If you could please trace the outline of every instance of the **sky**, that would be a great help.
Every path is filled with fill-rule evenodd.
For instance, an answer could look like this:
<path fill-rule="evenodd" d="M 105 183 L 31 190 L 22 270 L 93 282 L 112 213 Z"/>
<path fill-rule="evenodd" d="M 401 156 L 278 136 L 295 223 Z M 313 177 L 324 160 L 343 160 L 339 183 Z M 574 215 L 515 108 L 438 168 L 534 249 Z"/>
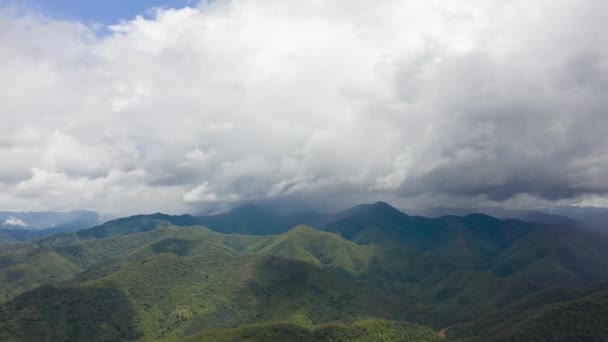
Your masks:
<path fill-rule="evenodd" d="M 608 27 L 608 2 L 597 0 L 503 0 L 421 1 L 298 0 L 134 1 L 46 1 L 0 2 L 0 118 L 0 209 L 17 211 L 90 209 L 106 213 L 203 213 L 257 201 L 325 211 L 382 199 L 407 210 L 440 207 L 529 209 L 562 205 L 608 206 Z"/>
<path fill-rule="evenodd" d="M 139 15 L 140 16 L 146 17 L 154 12 L 154 8 L 182 8 L 196 5 L 198 1 L 192 0 L 112 0 L 94 1 L 72 0 L 0 0 L 0 5 L 16 7 L 22 10 L 32 11 L 49 18 L 60 20 L 80 21 L 92 26 L 98 25 L 103 27 L 132 19 Z"/>

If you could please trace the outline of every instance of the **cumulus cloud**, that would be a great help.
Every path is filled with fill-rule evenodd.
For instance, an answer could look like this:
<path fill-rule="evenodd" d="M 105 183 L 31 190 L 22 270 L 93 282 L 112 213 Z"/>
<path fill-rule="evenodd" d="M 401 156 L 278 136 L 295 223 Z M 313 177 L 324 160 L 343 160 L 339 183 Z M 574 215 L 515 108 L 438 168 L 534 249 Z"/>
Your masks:
<path fill-rule="evenodd" d="M 5 220 L 3 223 L 5 225 L 11 226 L 28 227 L 28 224 L 22 220 L 14 217 L 10 217 L 6 219 Z"/>
<path fill-rule="evenodd" d="M 33 13 L 0 11 L 0 75 L 8 86 L 0 88 L 0 160 L 0 206 L 18 210 L 83 208 L 123 213 L 159 211 L 172 212 L 202 211 L 249 201 L 283 201 L 324 207 L 384 198 L 405 207 L 497 205 L 515 207 L 543 206 L 554 203 L 605 203 L 608 190 L 608 108 L 605 95 L 608 88 L 608 42 L 606 37 L 608 5 L 602 1 L 548 0 L 532 1 L 370 1 L 223 0 L 204 2 L 193 8 L 157 10 L 152 17 L 139 17 L 109 27 L 109 33 L 101 35 L 85 24 L 48 19 Z"/>

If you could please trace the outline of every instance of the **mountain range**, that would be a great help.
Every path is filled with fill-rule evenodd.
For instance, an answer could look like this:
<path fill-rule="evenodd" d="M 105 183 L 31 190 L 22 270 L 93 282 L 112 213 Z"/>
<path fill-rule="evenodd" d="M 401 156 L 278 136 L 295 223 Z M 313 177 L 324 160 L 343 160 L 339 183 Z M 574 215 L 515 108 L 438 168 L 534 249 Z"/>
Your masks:
<path fill-rule="evenodd" d="M 92 211 L 78 210 L 80 211 L 62 212 L 26 212 L 0 211 L 0 245 L 11 242 L 24 241 L 51 235 L 56 233 L 74 231 L 91 227 L 98 225 L 106 221 L 103 215 Z"/>
<path fill-rule="evenodd" d="M 439 330 L 451 341 L 601 341 L 606 335 L 608 290 L 608 235 L 565 223 L 549 224 L 511 219 L 504 220 L 481 214 L 432 218 L 407 215 L 382 201 L 328 214 L 308 212 L 282 215 L 261 207 L 248 205 L 222 214 L 206 216 L 152 214 L 121 218 L 87 229 L 56 234 L 3 245 L 0 255 L 0 341 L 105 341 L 112 340 L 163 341 L 440 341 Z"/>

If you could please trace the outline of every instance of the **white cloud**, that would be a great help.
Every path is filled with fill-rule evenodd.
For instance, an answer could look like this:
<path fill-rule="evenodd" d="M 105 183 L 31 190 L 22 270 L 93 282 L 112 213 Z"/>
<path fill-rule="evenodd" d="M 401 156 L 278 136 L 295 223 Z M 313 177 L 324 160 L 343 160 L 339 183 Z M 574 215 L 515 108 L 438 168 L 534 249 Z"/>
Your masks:
<path fill-rule="evenodd" d="M 6 161 L 0 171 L 0 206 L 19 210 L 87 208 L 121 213 L 198 211 L 214 203 L 289 198 L 315 203 L 332 200 L 339 206 L 369 199 L 391 199 L 406 206 L 496 203 L 510 205 L 603 198 L 607 190 L 608 121 L 605 96 L 608 85 L 608 45 L 604 18 L 608 5 L 600 1 L 440 1 L 238 0 L 205 2 L 195 8 L 160 10 L 149 20 L 141 17 L 113 26 L 109 35 L 96 36 L 94 30 L 80 23 L 56 21 L 33 14 L 16 16 L 8 10 L 0 13 L 0 76 L 9 86 L 0 88 L 0 159 Z"/>
<path fill-rule="evenodd" d="M 207 181 L 202 184 L 197 186 L 191 190 L 184 193 L 183 198 L 185 202 L 212 202 L 217 201 L 218 197 L 216 193 L 212 192 Z"/>
<path fill-rule="evenodd" d="M 5 220 L 3 224 L 5 225 L 12 226 L 28 227 L 28 224 L 22 220 L 14 217 L 10 217 L 6 219 Z"/>
<path fill-rule="evenodd" d="M 212 189 L 208 182 L 204 182 L 190 190 L 184 192 L 183 197 L 184 202 L 190 203 L 207 202 L 215 202 L 219 201 L 228 202 L 239 201 L 239 196 L 235 194 L 229 194 L 220 198 Z"/>

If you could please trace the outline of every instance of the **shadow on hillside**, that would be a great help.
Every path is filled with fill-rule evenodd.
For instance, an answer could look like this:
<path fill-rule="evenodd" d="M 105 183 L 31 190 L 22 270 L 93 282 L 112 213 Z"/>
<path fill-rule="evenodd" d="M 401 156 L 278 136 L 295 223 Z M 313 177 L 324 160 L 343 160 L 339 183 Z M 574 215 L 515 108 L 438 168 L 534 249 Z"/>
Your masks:
<path fill-rule="evenodd" d="M 137 331 L 135 319 L 135 311 L 126 295 L 116 288 L 112 287 L 87 287 L 57 288 L 50 286 L 44 286 L 25 293 L 6 303 L 0 307 L 0 340 L 33 341 L 119 341 L 130 340 L 140 337 L 141 333 Z"/>

